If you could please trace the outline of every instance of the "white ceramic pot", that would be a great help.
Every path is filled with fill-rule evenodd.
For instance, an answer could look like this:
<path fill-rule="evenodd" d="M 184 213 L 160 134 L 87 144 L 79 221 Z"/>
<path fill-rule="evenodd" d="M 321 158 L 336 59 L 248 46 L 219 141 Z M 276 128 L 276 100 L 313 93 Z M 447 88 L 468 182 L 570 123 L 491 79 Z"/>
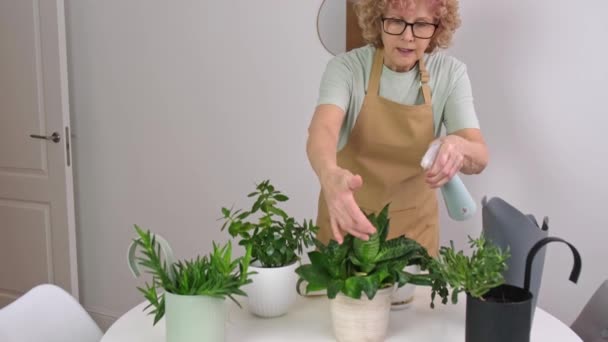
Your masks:
<path fill-rule="evenodd" d="M 226 315 L 225 306 L 225 300 L 206 296 L 200 296 L 178 295 L 165 292 L 165 309 L 166 337 L 166 342 L 192 342 L 207 341 L 220 342 L 224 341 Z"/>
<path fill-rule="evenodd" d="M 295 272 L 300 263 L 297 261 L 287 266 L 274 268 L 267 268 L 261 267 L 259 263 L 252 263 L 249 268 L 249 271 L 258 272 L 250 277 L 253 282 L 242 288 L 247 294 L 249 311 L 258 316 L 267 318 L 280 316 L 286 314 L 295 302 L 297 297 L 297 292 L 296 288 L 298 276 Z"/>
<path fill-rule="evenodd" d="M 410 284 L 405 284 L 403 287 L 397 288 L 391 297 L 391 310 L 401 310 L 406 309 L 412 306 L 414 299 L 416 285 Z M 412 274 L 416 274 L 420 273 L 420 265 L 413 265 L 405 267 L 405 271 Z"/>
<path fill-rule="evenodd" d="M 378 291 L 372 300 L 369 300 L 364 293 L 360 299 L 354 299 L 339 293 L 336 298 L 330 301 L 330 308 L 333 327 L 336 339 L 340 342 L 379 342 L 384 341 L 387 331 L 389 322 L 390 306 L 390 298 L 395 288 L 392 287 Z"/>

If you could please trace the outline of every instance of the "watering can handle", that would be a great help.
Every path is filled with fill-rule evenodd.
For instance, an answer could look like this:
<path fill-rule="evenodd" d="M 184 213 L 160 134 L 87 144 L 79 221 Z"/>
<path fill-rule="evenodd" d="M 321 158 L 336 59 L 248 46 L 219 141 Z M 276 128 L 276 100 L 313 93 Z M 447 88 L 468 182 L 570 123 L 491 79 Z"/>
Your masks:
<path fill-rule="evenodd" d="M 574 263 L 573 268 L 571 272 L 569 280 L 573 282 L 573 283 L 577 283 L 581 270 L 582 264 L 580 254 L 574 246 L 568 242 L 560 238 L 554 237 L 547 237 L 539 241 L 533 246 L 528 254 L 526 261 L 525 277 L 524 284 L 524 289 L 528 292 L 530 287 L 531 273 L 532 263 L 535 256 L 539 250 L 547 244 L 553 242 L 563 242 L 569 246 L 574 256 Z"/>
<path fill-rule="evenodd" d="M 173 252 L 168 242 L 161 236 L 157 234 L 154 234 L 155 239 L 159 246 L 160 246 L 160 250 L 163 255 L 165 259 L 166 264 L 168 267 L 169 278 L 173 281 L 175 277 L 172 270 L 172 266 L 175 262 Z M 135 240 L 131 242 L 131 243 L 128 249 L 127 258 L 129 267 L 132 273 L 135 277 L 139 277 L 140 273 L 136 258 L 136 251 L 138 246 Z"/>

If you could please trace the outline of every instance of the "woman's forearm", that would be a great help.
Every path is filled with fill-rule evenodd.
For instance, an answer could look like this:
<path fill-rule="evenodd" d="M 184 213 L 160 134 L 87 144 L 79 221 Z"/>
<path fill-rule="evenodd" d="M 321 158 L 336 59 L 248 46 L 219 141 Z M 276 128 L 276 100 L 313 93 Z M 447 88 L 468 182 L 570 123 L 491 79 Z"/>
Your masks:
<path fill-rule="evenodd" d="M 468 175 L 481 173 L 485 168 L 488 162 L 488 153 L 486 145 L 482 143 L 477 142 L 465 141 L 464 146 L 462 151 L 464 156 L 463 163 L 463 167 L 461 168 L 461 172 Z"/>
<path fill-rule="evenodd" d="M 463 156 L 463 165 L 459 172 L 461 172 L 468 175 L 481 173 L 487 165 L 489 159 L 487 146 L 479 130 L 477 129 L 467 129 L 454 133 L 453 135 L 460 137 L 459 142 L 459 149 Z"/>
<path fill-rule="evenodd" d="M 308 158 L 311 165 L 317 176 L 321 182 L 326 172 L 337 167 L 336 159 L 338 138 L 339 138 L 339 129 L 344 115 L 340 108 L 332 105 L 320 105 L 316 110 L 308 130 L 308 136 L 306 149 Z"/>

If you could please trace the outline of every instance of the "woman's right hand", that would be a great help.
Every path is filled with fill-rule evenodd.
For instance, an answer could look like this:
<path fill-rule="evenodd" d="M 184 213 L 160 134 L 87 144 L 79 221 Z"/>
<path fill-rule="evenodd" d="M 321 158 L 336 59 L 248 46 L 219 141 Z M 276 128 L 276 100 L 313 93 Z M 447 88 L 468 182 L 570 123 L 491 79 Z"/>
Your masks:
<path fill-rule="evenodd" d="M 334 238 L 341 245 L 343 241 L 343 233 L 347 233 L 363 240 L 368 240 L 370 235 L 377 231 L 358 206 L 354 198 L 354 192 L 358 190 L 364 184 L 361 176 L 353 174 L 347 170 L 339 167 L 326 171 L 321 180 L 321 184 L 322 190 L 328 209 L 331 228 Z"/>

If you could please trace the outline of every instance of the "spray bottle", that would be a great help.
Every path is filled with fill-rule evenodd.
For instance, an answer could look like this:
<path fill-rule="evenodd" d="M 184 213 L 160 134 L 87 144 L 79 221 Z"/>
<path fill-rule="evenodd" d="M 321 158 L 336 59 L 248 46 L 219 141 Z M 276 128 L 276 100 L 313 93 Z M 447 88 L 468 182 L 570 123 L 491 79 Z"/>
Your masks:
<path fill-rule="evenodd" d="M 444 200 L 449 216 L 453 219 L 459 221 L 465 220 L 471 217 L 475 214 L 477 207 L 471 195 L 458 175 L 455 175 L 450 181 L 441 187 L 442 196 Z M 433 164 L 441 145 L 441 141 L 435 140 L 422 158 L 421 165 L 424 170 L 428 170 Z"/>

